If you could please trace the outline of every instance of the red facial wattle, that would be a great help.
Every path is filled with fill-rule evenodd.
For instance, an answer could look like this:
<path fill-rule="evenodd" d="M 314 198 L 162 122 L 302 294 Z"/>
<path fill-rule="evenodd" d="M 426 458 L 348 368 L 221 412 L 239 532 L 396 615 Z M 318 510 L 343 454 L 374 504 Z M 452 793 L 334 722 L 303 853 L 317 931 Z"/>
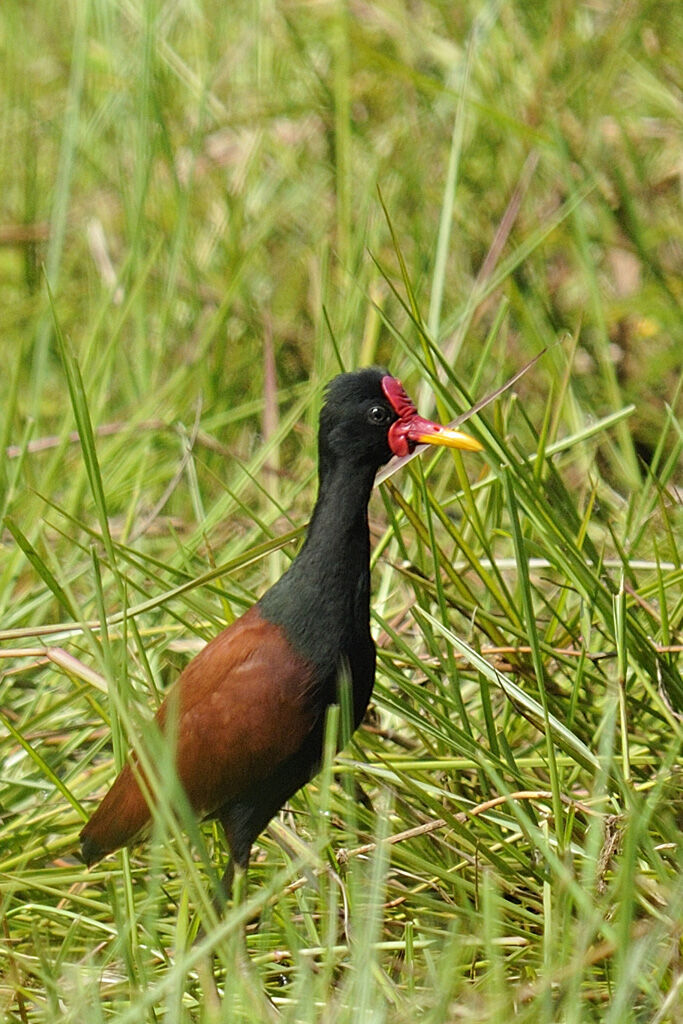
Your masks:
<path fill-rule="evenodd" d="M 388 433 L 388 439 L 391 450 L 396 456 L 404 456 L 410 453 L 414 447 L 409 435 L 411 425 L 418 416 L 416 407 L 405 391 L 400 381 L 390 376 L 385 376 L 382 380 L 382 388 L 398 418 L 390 427 Z"/>
<path fill-rule="evenodd" d="M 381 381 L 383 392 L 390 403 L 398 418 L 390 427 L 388 433 L 388 443 L 394 455 L 401 457 L 408 455 L 414 450 L 416 444 L 424 444 L 440 445 L 474 451 L 482 450 L 482 445 L 474 438 L 457 430 L 439 425 L 420 416 L 414 404 L 405 391 L 400 381 L 386 374 Z"/>

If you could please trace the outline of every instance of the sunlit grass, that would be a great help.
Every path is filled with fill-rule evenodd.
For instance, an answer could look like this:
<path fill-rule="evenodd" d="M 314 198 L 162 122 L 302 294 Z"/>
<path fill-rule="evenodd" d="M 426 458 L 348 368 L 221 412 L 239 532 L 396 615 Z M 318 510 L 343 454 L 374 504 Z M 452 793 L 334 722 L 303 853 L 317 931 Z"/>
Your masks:
<path fill-rule="evenodd" d="M 607 5 L 199 4 L 116 1 L 60 7 L 10 2 L 2 10 L 0 297 L 3 302 L 0 495 L 0 1007 L 9 1021 L 429 1021 L 672 1022 L 680 1017 L 681 825 L 681 391 L 678 5 L 642 1 L 622 9 Z M 195 827 L 162 779 L 151 841 L 86 871 L 75 857 L 78 832 L 168 685 L 202 644 L 258 598 L 295 553 L 315 496 L 315 429 L 324 383 L 340 369 L 380 361 L 401 377 L 424 411 L 450 421 L 546 350 L 520 379 L 467 423 L 485 445 L 483 456 L 430 451 L 384 483 L 372 500 L 373 622 L 380 658 L 371 714 L 350 743 L 324 768 L 256 844 L 245 905 L 218 912 L 212 897 L 226 855 L 216 826 Z"/>

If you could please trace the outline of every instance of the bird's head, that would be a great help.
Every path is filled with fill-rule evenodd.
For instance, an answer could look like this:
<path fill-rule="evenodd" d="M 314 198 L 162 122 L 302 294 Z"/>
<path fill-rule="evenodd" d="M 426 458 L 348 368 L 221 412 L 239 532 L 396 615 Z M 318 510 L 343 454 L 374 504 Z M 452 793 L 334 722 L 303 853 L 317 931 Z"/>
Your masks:
<path fill-rule="evenodd" d="M 399 381 L 382 368 L 371 368 L 339 375 L 330 382 L 326 390 L 325 402 L 321 411 L 319 439 L 321 466 L 340 460 L 363 465 L 375 471 L 394 455 L 402 456 L 410 453 L 417 444 L 433 444 L 474 451 L 480 451 L 482 446 L 476 439 L 459 431 L 444 427 L 421 417 Z"/>

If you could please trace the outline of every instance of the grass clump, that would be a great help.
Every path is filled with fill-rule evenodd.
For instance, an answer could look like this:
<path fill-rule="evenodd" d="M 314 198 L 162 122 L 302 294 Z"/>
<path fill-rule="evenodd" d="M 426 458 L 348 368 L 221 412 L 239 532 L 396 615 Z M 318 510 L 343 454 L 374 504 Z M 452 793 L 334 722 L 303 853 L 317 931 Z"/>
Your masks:
<path fill-rule="evenodd" d="M 625 7 L 540 4 L 309 5 L 111 2 L 61 8 L 8 2 L 2 9 L 0 296 L 2 301 L 0 615 L 0 1001 L 8 1021 L 457 1021 L 672 1022 L 681 1014 L 681 537 L 679 92 L 680 5 L 641 0 Z M 73 857 L 80 827 L 164 692 L 194 651 L 261 594 L 292 558 L 315 495 L 314 437 L 322 384 L 341 368 L 385 362 L 426 410 L 450 421 L 543 353 L 527 372 L 468 422 L 487 447 L 483 460 L 433 452 L 383 483 L 371 506 L 375 631 L 381 656 L 371 717 L 258 842 L 246 905 L 217 914 L 210 893 L 225 854 L 212 824 L 187 835 L 164 796 L 151 844 L 86 871 Z"/>

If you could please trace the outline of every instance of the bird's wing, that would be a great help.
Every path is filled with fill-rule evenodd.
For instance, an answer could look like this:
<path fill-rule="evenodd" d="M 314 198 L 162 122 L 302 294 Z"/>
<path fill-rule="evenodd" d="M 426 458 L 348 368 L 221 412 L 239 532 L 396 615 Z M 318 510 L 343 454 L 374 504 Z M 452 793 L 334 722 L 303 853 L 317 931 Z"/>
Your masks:
<path fill-rule="evenodd" d="M 312 729 L 319 711 L 310 698 L 314 670 L 311 665 L 292 648 L 280 627 L 264 619 L 255 606 L 233 625 L 217 636 L 186 668 L 164 702 L 157 717 L 162 727 L 177 735 L 176 759 L 178 775 L 196 812 L 203 815 L 209 814 L 269 775 L 301 747 Z"/>
<path fill-rule="evenodd" d="M 188 665 L 169 692 L 155 718 L 162 731 L 175 740 L 177 774 L 197 815 L 209 814 L 268 775 L 302 746 L 314 725 L 319 712 L 310 696 L 315 674 L 313 667 L 290 646 L 282 629 L 263 618 L 255 606 L 215 638 Z M 150 821 L 150 810 L 130 762 L 126 764 L 81 834 L 84 858 L 90 863 L 132 840 Z"/>

